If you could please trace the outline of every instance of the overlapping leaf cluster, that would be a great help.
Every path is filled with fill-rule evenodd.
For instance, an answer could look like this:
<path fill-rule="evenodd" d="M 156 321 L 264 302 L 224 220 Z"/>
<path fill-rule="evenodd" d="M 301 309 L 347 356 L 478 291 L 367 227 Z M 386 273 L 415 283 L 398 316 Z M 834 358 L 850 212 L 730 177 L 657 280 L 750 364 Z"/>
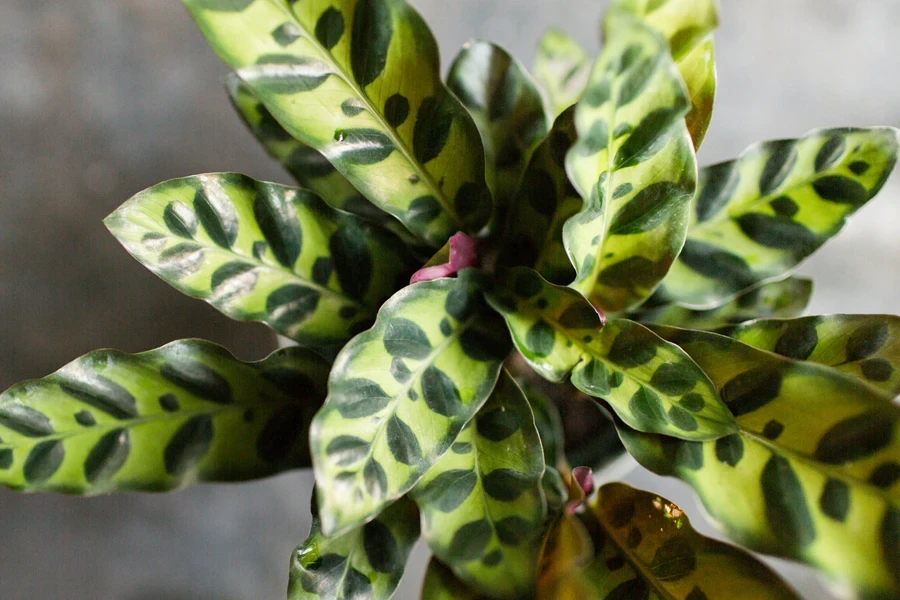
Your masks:
<path fill-rule="evenodd" d="M 236 71 L 226 79 L 227 95 L 252 133 L 300 184 L 292 188 L 226 172 L 172 180 L 139 193 L 105 221 L 129 252 L 169 284 L 237 319 L 261 321 L 300 344 L 248 365 L 209 343 L 188 340 L 135 356 L 107 350 L 89 354 L 45 379 L 21 384 L 0 395 L 0 482 L 13 488 L 87 494 L 126 489 L 164 490 L 195 480 L 236 480 L 312 465 L 316 475 L 312 532 L 291 558 L 289 598 L 384 599 L 393 595 L 414 543 L 421 535 L 433 553 L 422 598 L 796 598 L 792 590 L 749 554 L 695 533 L 681 509 L 660 497 L 613 483 L 594 491 L 573 477 L 569 458 L 597 454 L 567 447 L 562 424 L 572 425 L 565 399 L 590 398 L 612 416 L 603 431 L 580 432 L 608 460 L 622 444 L 644 467 L 688 482 L 727 534 L 754 550 L 808 562 L 875 599 L 900 594 L 900 321 L 890 315 L 799 317 L 813 286 L 790 273 L 882 188 L 898 157 L 898 131 L 888 128 L 822 130 L 754 146 L 733 161 L 698 169 L 695 155 L 710 122 L 716 83 L 712 33 L 719 19 L 713 0 L 615 0 L 606 19 L 602 51 L 595 62 L 559 29 L 541 41 L 534 76 L 504 50 L 483 40 L 466 43 L 442 82 L 437 45 L 425 22 L 405 0 L 184 0 L 213 49 Z M 475 264 L 456 273 L 452 259 L 458 231 L 478 250 Z M 425 261 L 451 276 L 407 284 Z M 554 403 L 540 377 L 565 391 Z"/>

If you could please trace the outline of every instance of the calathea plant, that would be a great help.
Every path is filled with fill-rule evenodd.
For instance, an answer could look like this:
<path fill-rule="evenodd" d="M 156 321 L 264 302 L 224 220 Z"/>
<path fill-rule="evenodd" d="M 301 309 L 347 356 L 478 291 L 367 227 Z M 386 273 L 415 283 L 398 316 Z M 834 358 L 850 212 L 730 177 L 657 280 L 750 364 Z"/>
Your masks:
<path fill-rule="evenodd" d="M 17 490 L 93 494 L 127 490 L 162 491 L 198 481 L 245 480 L 305 466 L 316 470 L 312 531 L 290 560 L 289 598 L 389 598 L 420 536 L 433 552 L 422 595 L 424 599 L 475 598 L 797 598 L 796 593 L 749 553 L 699 535 L 679 508 L 655 494 L 612 482 L 595 488 L 590 472 L 624 447 L 644 468 L 688 482 L 726 534 L 750 549 L 809 563 L 866 598 L 897 598 L 900 586 L 900 318 L 885 315 L 800 317 L 812 284 L 790 273 L 879 191 L 897 161 L 898 131 L 888 128 L 822 130 L 753 146 L 736 160 L 698 169 L 695 154 L 710 121 L 716 82 L 712 34 L 718 19 L 712 0 L 615 0 L 604 23 L 603 49 L 593 63 L 565 34 L 554 30 L 542 40 L 533 77 L 501 48 L 483 41 L 466 44 L 443 82 L 435 39 L 419 15 L 402 0 L 184 0 L 213 49 L 234 69 L 226 90 L 251 131 L 300 183 L 292 188 L 225 172 L 172 180 L 141 192 L 108 217 L 107 226 L 132 255 L 162 279 L 236 319 L 261 321 L 297 343 L 257 363 L 243 363 L 215 344 L 187 339 L 136 356 L 108 350 L 90 353 L 43 379 L 18 384 L 0 396 L 0 481 Z M 604 410 L 605 420 L 580 418 L 589 399 Z"/>

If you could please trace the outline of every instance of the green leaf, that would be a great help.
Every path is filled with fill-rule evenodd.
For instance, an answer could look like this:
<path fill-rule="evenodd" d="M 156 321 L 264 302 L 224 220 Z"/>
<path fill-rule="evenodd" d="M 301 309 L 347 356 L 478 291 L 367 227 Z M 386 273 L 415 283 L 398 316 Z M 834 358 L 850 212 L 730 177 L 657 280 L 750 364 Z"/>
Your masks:
<path fill-rule="evenodd" d="M 815 130 L 800 139 L 771 141 L 752 146 L 737 159 L 702 169 L 690 216 L 691 222 L 686 245 L 654 297 L 657 302 L 677 302 L 699 309 L 712 308 L 726 302 L 744 290 L 765 281 L 780 279 L 842 228 L 847 218 L 879 191 L 896 163 L 898 148 L 898 130 L 891 128 L 853 129 Z"/>
<path fill-rule="evenodd" d="M 534 421 L 538 431 L 546 465 L 553 467 L 559 467 L 564 459 L 563 451 L 565 444 L 562 420 L 558 410 L 552 400 L 535 386 L 527 382 L 519 381 L 519 384 L 527 399 L 534 417 Z"/>
<path fill-rule="evenodd" d="M 585 566 L 570 565 L 557 580 L 553 596 L 542 594 L 538 597 L 606 599 L 669 598 L 701 599 L 705 598 L 801 600 L 771 569 L 751 555 L 737 548 L 702 535 L 695 531 L 681 509 L 660 496 L 616 482 L 602 486 L 589 502 L 583 519 L 595 542 L 593 554 Z M 572 562 L 569 554 L 560 551 L 559 559 L 551 553 L 544 557 L 545 563 Z"/>
<path fill-rule="evenodd" d="M 420 597 L 421 600 L 488 600 L 491 596 L 483 595 L 467 586 L 455 576 L 451 570 L 433 556 L 428 564 Z"/>
<path fill-rule="evenodd" d="M 563 233 L 566 250 L 577 272 L 573 286 L 599 308 L 611 312 L 621 312 L 642 302 L 656 287 L 678 255 L 686 235 L 690 199 L 695 190 L 696 160 L 684 119 L 690 105 L 683 84 L 665 42 L 659 35 L 635 19 L 622 17 L 595 65 L 586 92 L 576 108 L 575 123 L 580 137 L 566 157 L 567 173 L 585 202 L 582 210 L 566 222 Z"/>
<path fill-rule="evenodd" d="M 359 600 L 363 599 L 386 600 L 391 597 L 400 580 L 410 553 L 419 535 L 419 516 L 414 504 L 405 498 L 388 507 L 373 520 L 362 526 L 340 536 L 327 538 L 322 535 L 315 507 L 310 535 L 304 543 L 294 551 L 291 559 L 288 600 Z"/>
<path fill-rule="evenodd" d="M 770 317 L 782 319 L 799 316 L 805 309 L 810 299 L 814 283 L 808 279 L 797 277 L 790 277 L 783 280 L 766 283 L 745 292 L 717 308 L 706 310 L 696 310 L 673 303 L 651 308 L 642 308 L 627 316 L 637 321 L 695 329 L 715 329 L 753 319 Z"/>
<path fill-rule="evenodd" d="M 691 104 L 691 109 L 686 118 L 688 127 L 696 150 L 700 147 L 711 119 L 716 87 L 716 73 L 712 33 L 718 26 L 718 14 L 715 0 L 614 0 L 606 25 L 612 28 L 616 27 L 616 18 L 619 11 L 639 17 L 647 24 L 662 34 L 669 43 L 672 55 L 688 91 Z"/>
<path fill-rule="evenodd" d="M 850 376 L 874 386 L 891 395 L 900 395 L 900 317 L 888 315 L 827 315 L 785 320 L 776 319 L 759 320 L 741 324 L 721 332 L 745 344 L 793 359 L 810 361 L 835 368 Z"/>
<path fill-rule="evenodd" d="M 415 284 L 400 291 L 382 307 L 374 327 L 353 339 L 340 353 L 330 376 L 328 401 L 316 417 L 311 432 L 311 446 L 319 493 L 323 532 L 330 536 L 358 526 L 411 489 L 423 475 L 447 451 L 462 429 L 490 395 L 510 346 L 498 319 L 483 302 L 478 271 L 464 270 L 458 279 L 441 279 Z"/>
<path fill-rule="evenodd" d="M 485 151 L 487 167 L 486 174 L 488 184 L 493 193 L 497 218 L 503 221 L 508 203 L 519 188 L 528 161 L 538 145 L 548 133 L 549 125 L 541 96 L 536 83 L 521 64 L 500 47 L 489 42 L 474 40 L 467 43 L 451 65 L 447 84 L 471 114 L 480 132 Z"/>
<path fill-rule="evenodd" d="M 484 180 L 484 155 L 477 130 L 470 116 L 440 80 L 438 50 L 434 38 L 421 16 L 402 0 L 338 0 L 317 3 L 276 0 L 183 0 L 212 47 L 234 69 L 291 135 L 324 155 L 359 190 L 376 205 L 398 218 L 429 246 L 438 247 L 455 231 L 478 232 L 491 216 L 491 197 Z"/>
<path fill-rule="evenodd" d="M 529 163 L 519 192 L 513 200 L 500 253 L 499 263 L 506 266 L 529 266 L 536 270 L 549 281 L 562 285 L 570 283 L 575 278 L 575 272 L 564 248 L 562 230 L 566 221 L 581 209 L 583 201 L 569 181 L 565 171 L 565 156 L 577 138 L 574 122 L 574 108 L 562 113 L 556 120 L 548 136 L 535 151 Z"/>
<path fill-rule="evenodd" d="M 591 68 L 592 61 L 585 51 L 569 36 L 559 28 L 550 28 L 543 36 L 540 41 L 533 70 L 537 81 L 542 87 L 547 97 L 553 116 L 559 115 L 577 102 L 586 87 Z"/>
<path fill-rule="evenodd" d="M 104 220 L 108 228 L 137 260 L 182 293 L 205 300 L 232 319 L 263 321 L 283 335 L 303 343 L 324 344 L 343 342 L 370 323 L 382 302 L 406 280 L 415 266 L 397 238 L 370 223 L 331 208 L 309 191 L 254 180 L 242 175 L 225 173 L 194 176 L 158 184 L 136 195 Z"/>
<path fill-rule="evenodd" d="M 235 481 L 267 476 L 288 468 L 310 466 L 305 433 L 314 412 L 323 402 L 328 364 L 312 352 L 295 347 L 281 350 L 258 363 L 242 363 L 218 345 L 198 340 L 183 340 L 146 352 L 132 355 L 113 350 L 100 350 L 87 354 L 45 378 L 19 383 L 0 396 L 0 484 L 14 489 L 90 495 L 126 490 L 165 491 L 198 481 Z"/>
<path fill-rule="evenodd" d="M 524 267 L 509 271 L 488 298 L 491 305 L 504 316 L 518 350 L 537 372 L 550 381 L 561 382 L 571 373 L 571 382 L 584 393 L 607 401 L 624 421 L 638 430 L 661 433 L 692 440 L 715 439 L 735 431 L 734 420 L 703 371 L 678 347 L 665 341 L 641 325 L 625 319 L 609 319 L 603 327 L 600 317 L 582 296 L 569 288 L 549 284 L 533 271 Z"/>
<path fill-rule="evenodd" d="M 493 393 L 474 418 L 462 430 L 451 447 L 420 480 L 410 494 L 423 513 L 423 535 L 438 558 L 448 565 L 459 578 L 476 589 L 498 598 L 517 598 L 532 588 L 539 549 L 539 533 L 547 511 L 540 483 L 545 470 L 541 442 L 529 404 L 521 390 L 506 371 L 502 371 Z"/>
<path fill-rule="evenodd" d="M 740 433 L 712 442 L 690 443 L 620 428 L 620 434 L 628 450 L 642 465 L 658 473 L 682 478 L 696 490 L 707 510 L 730 537 L 754 550 L 801 560 L 854 584 L 869 597 L 892 597 L 900 592 L 900 529 L 900 408 L 890 396 L 829 367 L 809 362 L 799 362 L 756 349 L 716 334 L 655 327 L 656 332 L 681 346 L 713 380 L 739 424 Z"/>

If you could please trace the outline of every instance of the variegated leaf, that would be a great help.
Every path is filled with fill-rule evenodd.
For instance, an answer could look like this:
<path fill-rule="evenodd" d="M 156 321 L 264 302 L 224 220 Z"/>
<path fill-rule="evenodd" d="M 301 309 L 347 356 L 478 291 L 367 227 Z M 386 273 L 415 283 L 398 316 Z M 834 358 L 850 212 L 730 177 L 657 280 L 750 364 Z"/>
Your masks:
<path fill-rule="evenodd" d="M 410 553 L 419 536 L 419 516 L 414 503 L 404 498 L 388 507 L 373 520 L 358 528 L 336 537 L 324 537 L 321 532 L 314 500 L 313 505 L 313 521 L 309 538 L 292 553 L 287 600 L 386 600 L 391 597 L 400 580 Z"/>
<path fill-rule="evenodd" d="M 604 326 L 593 307 L 579 294 L 571 289 L 550 284 L 530 269 L 518 268 L 508 272 L 488 298 L 492 306 L 504 316 L 518 350 L 536 371 L 550 381 L 563 381 L 570 373 L 572 383 L 585 394 L 606 400 L 625 422 L 641 431 L 663 433 L 686 439 L 702 440 L 719 438 L 735 431 L 734 420 L 703 371 L 678 347 L 663 340 L 641 325 L 625 319 L 609 319 Z"/>
<path fill-rule="evenodd" d="M 547 511 L 540 482 L 545 471 L 540 439 L 529 404 L 521 390 L 508 373 L 502 371 L 493 393 L 474 418 L 460 433 L 451 447 L 421 479 L 410 494 L 423 513 L 423 535 L 438 558 L 450 567 L 457 576 L 475 589 L 497 598 L 518 598 L 532 587 L 539 550 L 539 533 Z"/>
<path fill-rule="evenodd" d="M 508 338 L 497 333 L 503 329 L 498 317 L 484 304 L 478 271 L 463 270 L 457 280 L 447 278 L 415 284 L 400 291 L 381 308 L 375 326 L 352 340 L 340 353 L 330 376 L 328 401 L 315 418 L 310 436 L 319 495 L 322 529 L 329 536 L 357 527 L 411 489 L 423 475 L 448 450 L 464 426 L 488 398 L 509 349 Z"/>
<path fill-rule="evenodd" d="M 580 519 L 573 515 L 563 514 L 558 517 L 551 526 L 545 538 L 539 565 L 539 574 L 536 584 L 536 596 L 541 599 L 560 600 L 584 600 L 589 598 L 578 580 L 582 569 L 594 556 L 594 546 L 590 536 Z"/>
<path fill-rule="evenodd" d="M 709 374 L 736 418 L 741 432 L 713 442 L 693 443 L 645 434 L 623 427 L 619 431 L 630 453 L 646 467 L 658 473 L 679 477 L 694 487 L 712 518 L 718 521 L 729 536 L 755 550 L 801 560 L 852 583 L 867 597 L 893 597 L 900 592 L 900 408 L 889 395 L 826 366 L 779 357 L 717 334 L 656 327 L 656 331 L 682 347 Z"/>
<path fill-rule="evenodd" d="M 682 248 L 686 233 L 690 199 L 695 190 L 696 166 L 694 152 L 684 119 L 690 105 L 682 82 L 665 42 L 657 33 L 635 19 L 622 15 L 595 65 L 586 92 L 576 108 L 575 119 L 579 140 L 567 153 L 566 164 L 570 179 L 585 201 L 583 209 L 564 224 L 563 237 L 566 250 L 576 270 L 576 280 L 571 284 L 597 307 L 610 312 L 621 312 L 640 303 L 655 290 Z"/>
<path fill-rule="evenodd" d="M 696 310 L 672 303 L 650 308 L 641 308 L 627 316 L 632 319 L 642 322 L 674 326 L 685 328 L 710 330 L 741 322 L 759 318 L 789 318 L 798 316 L 803 313 L 810 299 L 813 287 L 813 280 L 797 277 L 790 277 L 783 280 L 762 284 L 743 293 L 719 307 L 707 310 Z"/>
<path fill-rule="evenodd" d="M 107 227 L 136 259 L 182 293 L 205 300 L 233 319 L 262 321 L 289 338 L 305 343 L 326 344 L 343 342 L 371 323 L 380 304 L 405 282 L 415 266 L 398 238 L 372 224 L 332 208 L 309 191 L 256 181 L 239 174 L 209 174 L 173 180 L 156 185 L 130 199 L 105 220 Z"/>
<path fill-rule="evenodd" d="M 491 596 L 481 594 L 465 584 L 456 577 L 450 569 L 433 556 L 426 570 L 422 591 L 419 600 L 490 600 Z"/>
<path fill-rule="evenodd" d="M 312 416 L 324 399 L 328 363 L 311 352 L 295 347 L 281 350 L 258 363 L 242 363 L 218 345 L 198 340 L 183 340 L 146 352 L 132 355 L 113 350 L 100 350 L 87 354 L 45 378 L 21 383 L 0 394 L 0 485 L 27 491 L 50 491 L 88 495 L 127 490 L 166 491 L 198 481 L 234 481 L 267 476 L 285 469 L 310 466 L 306 434 Z"/>
<path fill-rule="evenodd" d="M 569 109 L 558 116 L 548 136 L 535 151 L 525 173 L 519 192 L 513 200 L 500 254 L 500 264 L 507 266 L 529 266 L 536 270 L 549 281 L 562 285 L 570 283 L 575 277 L 575 272 L 565 250 L 562 231 L 567 220 L 581 209 L 583 201 L 568 179 L 565 170 L 565 156 L 577 138 L 574 123 L 574 109 Z"/>
<path fill-rule="evenodd" d="M 536 79 L 546 94 L 552 114 L 556 117 L 579 100 L 586 86 L 590 73 L 592 61 L 585 51 L 565 32 L 557 28 L 550 28 L 542 37 L 538 48 L 533 71 Z"/>
<path fill-rule="evenodd" d="M 486 156 L 486 179 L 494 198 L 495 219 L 501 224 L 504 220 L 509 202 L 519 188 L 527 164 L 536 148 L 548 133 L 549 125 L 542 98 L 536 83 L 521 64 L 500 47 L 489 42 L 475 40 L 467 43 L 451 65 L 447 84 L 471 114 L 480 132 Z"/>
<path fill-rule="evenodd" d="M 701 535 L 693 529 L 687 517 L 679 507 L 659 496 L 617 482 L 602 486 L 589 501 L 583 520 L 594 541 L 594 552 L 589 562 L 583 566 L 571 565 L 558 580 L 552 595 L 539 591 L 540 598 L 608 600 L 652 598 L 679 600 L 697 600 L 719 598 L 742 600 L 800 600 L 798 595 L 770 569 L 749 554 L 737 548 Z M 571 561 L 569 553 L 560 552 L 559 559 L 551 553 L 544 556 L 545 564 L 558 560 L 564 564 Z"/>
<path fill-rule="evenodd" d="M 826 315 L 784 320 L 778 319 L 762 319 L 738 325 L 720 332 L 745 344 L 790 358 L 809 361 L 832 367 L 878 388 L 891 395 L 900 395 L 900 317 L 888 315 Z"/>
<path fill-rule="evenodd" d="M 714 308 L 760 282 L 781 278 L 842 228 L 847 218 L 879 191 L 896 163 L 898 150 L 898 130 L 891 128 L 815 130 L 800 139 L 771 141 L 752 146 L 737 159 L 701 170 L 697 194 L 692 204 L 690 229 L 684 248 L 654 297 L 656 302 L 678 302 L 697 309 Z"/>
<path fill-rule="evenodd" d="M 332 207 L 349 212 L 373 222 L 390 231 L 402 239 L 408 246 L 417 247 L 421 243 L 399 221 L 367 200 L 322 154 L 292 137 L 273 116 L 248 85 L 232 72 L 227 76 L 225 86 L 232 104 L 244 122 L 268 153 L 284 167 L 302 187 L 316 193 Z"/>
<path fill-rule="evenodd" d="M 700 147 L 711 119 L 716 87 L 715 59 L 712 33 L 718 26 L 718 14 L 715 0 L 614 0 L 606 23 L 607 27 L 615 27 L 616 15 L 619 11 L 638 16 L 646 23 L 664 35 L 670 45 L 670 49 L 679 71 L 686 85 L 691 103 L 691 110 L 685 118 L 696 150 Z"/>
<path fill-rule="evenodd" d="M 212 47 L 239 74 L 291 136 L 322 153 L 370 201 L 399 219 L 428 245 L 438 248 L 455 230 L 477 232 L 491 217 L 491 197 L 484 180 L 484 155 L 477 130 L 470 116 L 440 80 L 438 51 L 435 39 L 419 14 L 403 0 L 339 0 L 312 2 L 277 0 L 183 0 Z"/>

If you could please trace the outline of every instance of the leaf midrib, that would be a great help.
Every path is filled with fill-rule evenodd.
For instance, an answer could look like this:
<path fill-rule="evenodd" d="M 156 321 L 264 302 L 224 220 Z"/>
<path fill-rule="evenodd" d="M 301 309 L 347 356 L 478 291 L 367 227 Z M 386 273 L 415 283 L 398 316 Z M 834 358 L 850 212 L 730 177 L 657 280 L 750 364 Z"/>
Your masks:
<path fill-rule="evenodd" d="M 420 177 L 421 181 L 425 182 L 445 211 L 460 229 L 463 229 L 463 224 L 453 205 L 445 195 L 443 189 L 439 187 L 431 173 L 413 157 L 406 143 L 397 134 L 394 128 L 390 127 L 380 112 L 376 110 L 365 90 L 360 88 L 349 76 L 343 68 L 339 66 L 332 56 L 309 31 L 291 9 L 278 0 L 266 0 L 276 6 L 282 13 L 286 13 L 288 17 L 298 28 L 307 42 L 319 51 L 320 57 L 324 57 L 326 63 L 332 68 L 333 74 L 337 75 L 362 101 L 369 113 L 375 118 L 391 140 L 394 146 L 403 156 L 409 164 L 413 165 Z M 438 87 L 443 85 L 439 78 L 436 78 Z"/>
<path fill-rule="evenodd" d="M 764 447 L 774 455 L 783 457 L 801 464 L 815 472 L 824 474 L 829 478 L 838 479 L 847 484 L 852 488 L 860 488 L 881 498 L 885 503 L 900 506 L 900 498 L 893 497 L 887 489 L 878 487 L 867 481 L 859 479 L 844 472 L 836 471 L 835 467 L 840 466 L 817 461 L 807 456 L 800 451 L 776 444 L 772 441 L 757 433 L 746 429 L 738 423 L 741 435 L 746 437 Z"/>

